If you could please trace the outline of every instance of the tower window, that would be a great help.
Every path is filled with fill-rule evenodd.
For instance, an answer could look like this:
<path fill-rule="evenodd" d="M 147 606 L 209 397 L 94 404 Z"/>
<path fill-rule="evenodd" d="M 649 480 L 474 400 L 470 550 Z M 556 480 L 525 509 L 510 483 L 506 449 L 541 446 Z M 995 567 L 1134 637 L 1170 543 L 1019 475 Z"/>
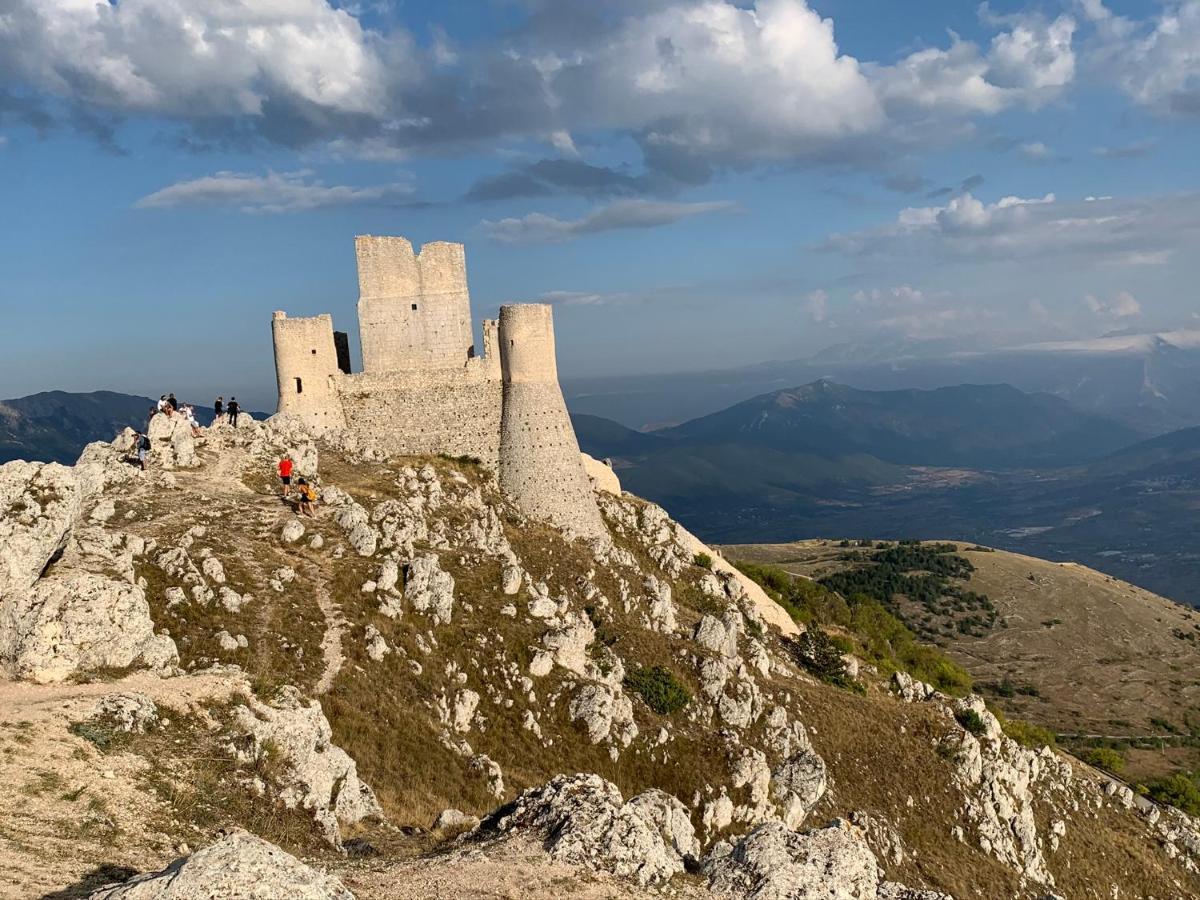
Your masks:
<path fill-rule="evenodd" d="M 411 304 L 411 308 L 414 312 L 418 309 L 418 305 L 416 303 L 412 303 L 414 304 Z"/>
<path fill-rule="evenodd" d="M 311 350 L 312 355 L 316 355 L 317 354 L 317 350 L 315 348 Z"/>
<path fill-rule="evenodd" d="M 295 377 L 295 383 L 296 393 L 301 394 L 303 390 L 301 377 Z"/>

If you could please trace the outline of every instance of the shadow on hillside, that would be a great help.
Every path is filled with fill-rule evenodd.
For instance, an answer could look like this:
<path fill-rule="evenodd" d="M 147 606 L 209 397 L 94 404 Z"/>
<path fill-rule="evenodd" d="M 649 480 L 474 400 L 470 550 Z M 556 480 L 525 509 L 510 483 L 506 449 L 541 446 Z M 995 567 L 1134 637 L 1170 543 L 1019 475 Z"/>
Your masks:
<path fill-rule="evenodd" d="M 126 881 L 138 873 L 135 869 L 126 866 L 111 864 L 104 864 L 87 873 L 78 881 L 61 889 L 42 895 L 41 900 L 78 900 L 86 897 L 102 886 Z"/>

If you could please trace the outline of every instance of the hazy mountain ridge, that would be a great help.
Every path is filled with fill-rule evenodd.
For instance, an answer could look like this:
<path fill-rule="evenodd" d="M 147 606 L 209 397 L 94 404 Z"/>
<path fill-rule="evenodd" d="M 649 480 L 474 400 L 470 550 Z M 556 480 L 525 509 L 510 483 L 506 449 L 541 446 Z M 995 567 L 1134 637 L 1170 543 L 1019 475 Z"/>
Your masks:
<path fill-rule="evenodd" d="M 1049 393 L 1073 403 L 1079 409 L 1116 420 L 1147 435 L 1200 425 L 1200 411 L 1195 400 L 1200 393 L 1200 331 L 1181 330 L 1157 333 L 1115 336 L 1079 341 L 1027 343 L 1005 348 L 981 348 L 973 342 L 915 341 L 842 345 L 802 359 L 773 361 L 739 368 L 682 373 L 566 379 L 563 387 L 571 410 L 613 419 L 636 429 L 655 422 L 689 420 L 715 412 L 761 394 L 825 378 L 863 390 L 930 389 L 959 384 L 1010 384 L 1022 391 Z"/>

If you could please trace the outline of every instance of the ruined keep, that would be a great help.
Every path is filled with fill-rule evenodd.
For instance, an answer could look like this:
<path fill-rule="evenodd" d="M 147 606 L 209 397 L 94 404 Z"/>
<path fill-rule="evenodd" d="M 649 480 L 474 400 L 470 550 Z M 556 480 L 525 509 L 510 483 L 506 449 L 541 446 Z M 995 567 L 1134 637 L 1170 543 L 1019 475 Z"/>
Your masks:
<path fill-rule="evenodd" d="M 607 536 L 558 383 L 551 307 L 544 304 L 502 305 L 499 319 L 482 322 L 483 354 L 475 349 L 463 244 L 432 241 L 418 251 L 403 237 L 358 236 L 356 242 L 359 289 L 358 314 L 364 371 L 351 373 L 345 333 L 335 332 L 330 314 L 292 319 L 280 310 L 273 313 L 272 330 L 279 393 L 278 412 L 299 418 L 316 431 L 332 428 L 354 430 L 396 455 L 439 454 L 476 457 L 497 475 L 501 489 L 528 515 L 545 519 L 591 539 Z"/>

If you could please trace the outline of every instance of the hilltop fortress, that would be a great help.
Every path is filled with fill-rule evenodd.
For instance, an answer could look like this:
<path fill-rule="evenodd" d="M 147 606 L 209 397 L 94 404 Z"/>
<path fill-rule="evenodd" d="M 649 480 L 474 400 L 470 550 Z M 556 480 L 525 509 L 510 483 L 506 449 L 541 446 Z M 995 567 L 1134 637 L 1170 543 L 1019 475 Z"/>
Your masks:
<path fill-rule="evenodd" d="M 473 456 L 496 473 L 501 488 L 526 514 L 545 519 L 589 538 L 605 538 L 605 530 L 558 382 L 551 306 L 543 304 L 502 305 L 498 319 L 482 322 L 483 354 L 475 349 L 463 244 L 430 242 L 418 251 L 403 237 L 360 236 L 355 239 L 359 285 L 358 314 L 364 371 L 352 373 L 347 334 L 335 331 L 330 314 L 290 319 L 282 310 L 273 313 L 272 330 L 279 393 L 278 412 L 298 418 L 314 430 L 345 429 L 362 434 L 393 453 Z"/>

